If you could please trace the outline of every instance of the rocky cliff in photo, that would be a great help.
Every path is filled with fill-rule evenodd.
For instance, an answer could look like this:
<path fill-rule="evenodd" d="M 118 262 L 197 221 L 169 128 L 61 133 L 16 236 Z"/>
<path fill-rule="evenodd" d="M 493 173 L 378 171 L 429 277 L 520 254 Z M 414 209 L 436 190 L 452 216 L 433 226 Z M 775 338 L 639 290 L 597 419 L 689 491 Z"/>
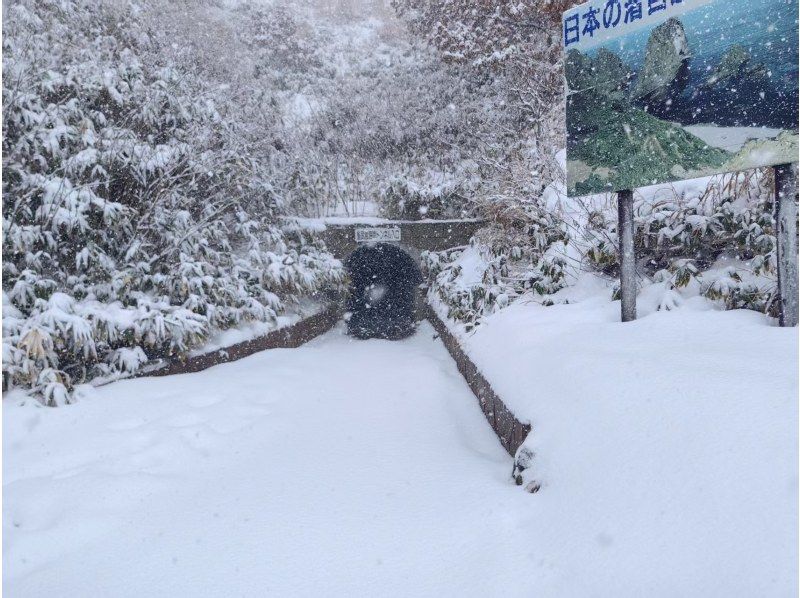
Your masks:
<path fill-rule="evenodd" d="M 631 100 L 638 106 L 655 115 L 667 117 L 674 108 L 677 100 L 688 84 L 690 54 L 688 41 L 682 23 L 677 19 L 671 18 L 652 30 L 647 43 L 643 67 L 631 95 Z"/>
<path fill-rule="evenodd" d="M 606 49 L 600 49 L 595 58 L 572 49 L 568 54 L 564 65 L 569 93 L 567 100 L 567 121 L 568 177 L 575 193 L 580 194 L 640 186 L 642 180 L 663 180 L 684 175 L 687 167 L 693 171 L 722 164 L 730 157 L 725 151 L 714 148 L 674 123 L 662 120 L 633 104 L 628 93 L 634 72 L 615 54 Z M 672 80 L 664 75 L 657 77 L 656 59 L 652 60 L 649 90 L 638 97 L 662 98 L 665 106 Z M 632 94 L 644 88 L 638 83 Z"/>

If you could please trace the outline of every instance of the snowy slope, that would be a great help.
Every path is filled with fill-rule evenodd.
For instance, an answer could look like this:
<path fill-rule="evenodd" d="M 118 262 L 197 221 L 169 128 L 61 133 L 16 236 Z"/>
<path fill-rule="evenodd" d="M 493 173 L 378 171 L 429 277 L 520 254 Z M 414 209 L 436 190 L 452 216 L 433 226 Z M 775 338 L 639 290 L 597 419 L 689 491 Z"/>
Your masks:
<path fill-rule="evenodd" d="M 534 430 L 527 444 L 536 454 L 528 477 L 541 482 L 529 534 L 545 560 L 526 574 L 531 584 L 548 596 L 789 596 L 797 594 L 798 410 L 797 329 L 781 329 L 763 315 L 748 311 L 716 311 L 707 300 L 694 296 L 675 311 L 654 311 L 658 299 L 645 292 L 639 301 L 640 320 L 619 324 L 619 303 L 609 301 L 610 290 L 595 277 L 587 277 L 559 295 L 571 304 L 543 307 L 526 298 L 485 319 L 472 336 L 461 333 L 470 355 L 517 417 L 531 421 Z"/>
<path fill-rule="evenodd" d="M 446 352 L 426 323 L 418 335 L 404 342 L 351 341 L 338 329 L 299 349 L 268 351 L 196 374 L 118 382 L 91 392 L 76 404 L 55 410 L 18 404 L 19 394 L 4 398 L 4 590 L 13 597 L 160 596 L 481 596 L 527 596 L 529 590 L 520 574 L 531 566 L 528 535 L 519 514 L 536 515 L 536 500 L 509 482 L 511 464 Z"/>

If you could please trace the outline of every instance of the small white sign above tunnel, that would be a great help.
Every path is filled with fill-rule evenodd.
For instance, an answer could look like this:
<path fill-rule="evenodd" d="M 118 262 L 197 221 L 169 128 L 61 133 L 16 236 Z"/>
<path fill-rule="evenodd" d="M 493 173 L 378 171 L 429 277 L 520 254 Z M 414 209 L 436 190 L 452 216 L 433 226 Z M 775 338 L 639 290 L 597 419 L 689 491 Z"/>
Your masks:
<path fill-rule="evenodd" d="M 376 242 L 396 242 L 401 240 L 401 229 L 398 227 L 373 227 L 369 228 L 355 228 L 355 239 L 357 243 Z"/>

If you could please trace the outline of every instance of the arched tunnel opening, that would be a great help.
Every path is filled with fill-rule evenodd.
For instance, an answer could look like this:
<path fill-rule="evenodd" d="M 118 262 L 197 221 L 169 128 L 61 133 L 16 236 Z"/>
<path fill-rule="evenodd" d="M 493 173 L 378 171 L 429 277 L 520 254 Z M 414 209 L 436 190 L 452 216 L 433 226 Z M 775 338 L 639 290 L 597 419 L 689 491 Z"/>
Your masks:
<path fill-rule="evenodd" d="M 349 298 L 347 308 L 351 315 L 347 323 L 348 334 L 360 339 L 377 338 L 396 340 L 410 336 L 416 330 L 415 315 L 416 296 L 422 277 L 415 260 L 399 247 L 384 243 L 359 247 L 346 259 L 345 266 L 350 278 Z"/>

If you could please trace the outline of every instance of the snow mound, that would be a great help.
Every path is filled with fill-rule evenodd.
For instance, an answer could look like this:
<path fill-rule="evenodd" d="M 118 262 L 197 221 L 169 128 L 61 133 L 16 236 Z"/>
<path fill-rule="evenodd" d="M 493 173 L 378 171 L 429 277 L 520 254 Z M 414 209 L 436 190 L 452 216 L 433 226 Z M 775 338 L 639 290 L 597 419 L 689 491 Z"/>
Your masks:
<path fill-rule="evenodd" d="M 531 545 L 543 560 L 525 574 L 542 595 L 675 596 L 789 596 L 797 592 L 798 414 L 797 329 L 780 329 L 765 315 L 743 310 L 718 311 L 704 298 L 692 297 L 670 311 L 658 311 L 654 297 L 640 298 L 641 319 L 624 325 L 619 322 L 619 306 L 596 281 L 575 286 L 568 304 L 543 307 L 525 298 L 486 318 L 473 335 L 462 335 L 467 351 L 504 401 L 520 419 L 529 419 L 534 429 L 525 445 L 535 456 L 526 476 L 544 485 L 537 498 L 535 521 L 530 522 Z"/>

